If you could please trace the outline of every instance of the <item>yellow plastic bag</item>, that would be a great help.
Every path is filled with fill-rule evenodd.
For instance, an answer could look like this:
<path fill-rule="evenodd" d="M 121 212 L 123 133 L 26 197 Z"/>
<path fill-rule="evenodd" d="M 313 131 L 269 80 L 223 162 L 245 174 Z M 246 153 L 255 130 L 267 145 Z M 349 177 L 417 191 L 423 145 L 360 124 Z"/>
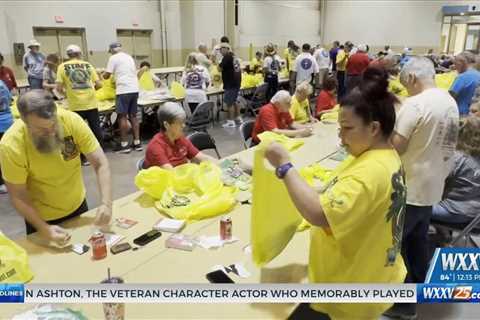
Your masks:
<path fill-rule="evenodd" d="M 211 71 L 210 76 L 211 74 L 212 83 L 215 88 L 220 88 L 222 85 L 222 79 L 220 71 L 219 72 L 217 65 L 216 67 L 215 65 L 211 67 Z"/>
<path fill-rule="evenodd" d="M 453 71 L 441 74 L 436 74 L 435 77 L 435 82 L 437 87 L 442 89 L 449 90 L 455 80 L 457 76 L 458 75 L 456 71 Z"/>
<path fill-rule="evenodd" d="M 321 120 L 323 122 L 330 123 L 334 123 L 338 122 L 338 117 L 340 108 L 338 103 L 332 109 L 327 112 L 323 114 L 322 113 Z"/>
<path fill-rule="evenodd" d="M 143 73 L 139 80 L 139 86 L 142 90 L 146 91 L 150 91 L 155 89 L 155 84 L 153 80 L 152 73 L 151 75 L 150 71 L 145 71 L 147 72 L 143 72 Z"/>
<path fill-rule="evenodd" d="M 186 94 L 186 91 L 184 87 L 178 82 L 177 81 L 173 81 L 171 84 L 170 91 L 171 95 L 172 95 L 177 99 L 181 99 L 185 98 Z"/>
<path fill-rule="evenodd" d="M 137 187 L 158 201 L 155 202 L 155 207 L 161 212 L 175 219 L 194 220 L 199 220 L 223 214 L 232 209 L 236 203 L 235 196 L 237 189 L 232 187 L 225 187 L 221 179 L 221 171 L 219 167 L 209 162 L 203 162 L 199 165 L 191 163 L 178 166 L 171 170 L 163 169 L 159 167 L 152 167 L 146 170 L 141 170 L 137 175 L 135 179 L 135 183 Z"/>
<path fill-rule="evenodd" d="M 96 97 L 97 101 L 114 100 L 116 96 L 115 83 L 113 76 L 112 76 L 108 79 L 104 79 L 102 82 L 102 87 L 96 91 Z"/>
<path fill-rule="evenodd" d="M 0 231 L 0 283 L 24 283 L 28 282 L 33 278 L 33 274 L 29 266 L 28 257 L 26 251 L 8 238 Z"/>
<path fill-rule="evenodd" d="M 11 109 L 12 117 L 13 115 L 14 119 L 19 119 L 20 117 L 20 115 L 18 110 L 17 103 L 18 97 L 16 96 L 14 96 L 12 100 Z"/>
<path fill-rule="evenodd" d="M 252 205 L 251 230 L 251 241 L 253 261 L 259 266 L 263 266 L 280 254 L 294 235 L 298 227 L 302 221 L 302 217 L 295 207 L 291 200 L 287 190 L 282 181 L 277 178 L 272 170 L 266 169 L 264 161 L 264 149 L 262 144 L 255 151 L 254 157 Z"/>
<path fill-rule="evenodd" d="M 292 151 L 301 147 L 304 143 L 302 140 L 298 139 L 290 138 L 284 135 L 275 133 L 271 131 L 265 131 L 258 135 L 258 137 L 261 142 L 267 145 L 274 141 L 279 143 L 283 145 L 288 151 Z"/>

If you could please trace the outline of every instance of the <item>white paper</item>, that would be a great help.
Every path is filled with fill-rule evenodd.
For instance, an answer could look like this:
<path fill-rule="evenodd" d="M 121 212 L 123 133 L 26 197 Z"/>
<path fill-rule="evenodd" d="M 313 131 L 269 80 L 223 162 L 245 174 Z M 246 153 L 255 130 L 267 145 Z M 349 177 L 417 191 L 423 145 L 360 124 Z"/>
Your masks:
<path fill-rule="evenodd" d="M 110 233 L 106 233 L 104 234 L 107 246 L 110 247 L 114 245 L 123 239 L 124 239 L 124 236 L 116 234 Z"/>
<path fill-rule="evenodd" d="M 221 240 L 219 236 L 218 235 L 216 236 L 209 236 L 211 237 L 205 236 L 201 236 L 197 237 L 196 241 L 198 245 L 206 249 L 218 248 L 224 246 L 222 245 L 233 243 L 239 240 L 238 238 L 234 237 L 228 240 Z"/>
<path fill-rule="evenodd" d="M 166 232 L 170 232 L 174 233 L 178 232 L 182 229 L 185 224 L 185 220 L 180 220 L 165 218 L 163 218 L 153 226 L 153 229 Z"/>

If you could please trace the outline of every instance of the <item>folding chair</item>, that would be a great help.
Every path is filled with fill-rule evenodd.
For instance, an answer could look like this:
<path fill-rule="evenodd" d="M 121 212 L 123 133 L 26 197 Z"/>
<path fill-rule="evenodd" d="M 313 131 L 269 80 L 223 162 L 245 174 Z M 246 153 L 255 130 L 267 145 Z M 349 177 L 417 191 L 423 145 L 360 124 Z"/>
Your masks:
<path fill-rule="evenodd" d="M 219 160 L 221 157 L 216 146 L 214 139 L 207 133 L 209 132 L 200 132 L 196 131 L 188 135 L 187 137 L 195 147 L 199 150 L 214 149 Z"/>
<path fill-rule="evenodd" d="M 453 247 L 458 243 L 460 239 L 464 238 L 464 245 L 466 246 L 469 242 L 475 246 L 476 248 L 480 247 L 478 243 L 473 239 L 472 234 L 480 234 L 480 214 L 478 214 L 471 222 L 467 223 L 448 223 L 441 221 L 437 221 L 432 218 L 431 223 L 433 226 L 437 226 L 441 227 L 450 231 L 458 231 L 458 234 L 454 237 L 452 239 L 448 244 L 448 246 Z"/>
<path fill-rule="evenodd" d="M 241 124 L 239 129 L 241 134 L 242 139 L 245 149 L 247 149 L 250 147 L 251 139 L 252 132 L 255 124 L 255 120 L 246 120 Z"/>
<path fill-rule="evenodd" d="M 195 109 L 191 117 L 187 120 L 186 124 L 191 130 L 198 131 L 202 131 L 206 132 L 208 126 L 209 126 L 213 119 L 212 115 L 214 106 L 214 102 L 210 101 L 206 101 L 199 104 Z"/>

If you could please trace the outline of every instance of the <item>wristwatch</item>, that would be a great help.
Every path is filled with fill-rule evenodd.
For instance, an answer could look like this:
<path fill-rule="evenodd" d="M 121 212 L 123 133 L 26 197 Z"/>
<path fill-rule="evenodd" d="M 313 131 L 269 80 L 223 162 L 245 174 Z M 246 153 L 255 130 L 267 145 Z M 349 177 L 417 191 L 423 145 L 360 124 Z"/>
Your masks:
<path fill-rule="evenodd" d="M 293 166 L 293 164 L 289 162 L 287 163 L 282 165 L 276 168 L 275 172 L 277 177 L 280 179 L 283 179 L 287 173 Z"/>

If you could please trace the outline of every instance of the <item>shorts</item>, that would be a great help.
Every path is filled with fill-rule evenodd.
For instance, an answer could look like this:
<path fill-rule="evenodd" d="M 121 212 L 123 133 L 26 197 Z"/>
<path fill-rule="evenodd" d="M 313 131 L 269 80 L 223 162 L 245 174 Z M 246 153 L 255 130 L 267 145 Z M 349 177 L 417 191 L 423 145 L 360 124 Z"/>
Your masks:
<path fill-rule="evenodd" d="M 137 104 L 138 96 L 138 92 L 134 92 L 136 93 L 129 93 L 116 95 L 116 112 L 119 114 L 134 114 L 136 115 L 138 107 Z"/>
<path fill-rule="evenodd" d="M 230 88 L 224 90 L 224 103 L 228 106 L 233 105 L 236 101 L 238 97 L 240 89 L 241 88 Z"/>

